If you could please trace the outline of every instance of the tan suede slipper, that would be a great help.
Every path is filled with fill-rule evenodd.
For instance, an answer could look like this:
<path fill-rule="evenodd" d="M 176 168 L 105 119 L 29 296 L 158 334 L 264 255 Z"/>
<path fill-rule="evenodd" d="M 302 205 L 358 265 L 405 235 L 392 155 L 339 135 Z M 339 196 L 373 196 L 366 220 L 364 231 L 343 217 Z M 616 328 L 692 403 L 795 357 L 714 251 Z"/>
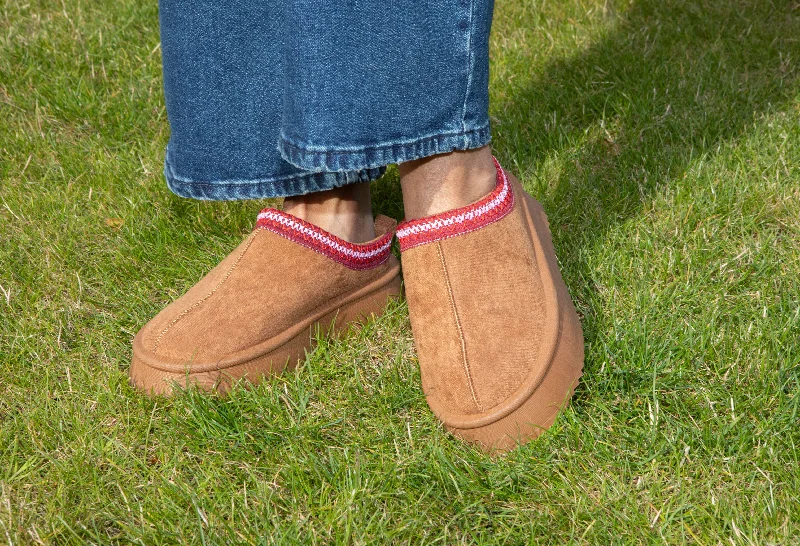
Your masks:
<path fill-rule="evenodd" d="M 496 190 L 470 206 L 433 216 L 402 223 L 398 229 L 408 307 L 421 370 L 423 388 L 430 408 L 451 432 L 490 451 L 507 450 L 537 437 L 553 423 L 559 410 L 567 404 L 583 370 L 583 337 L 579 320 L 558 268 L 547 219 L 541 206 L 495 161 L 498 173 Z"/>
<path fill-rule="evenodd" d="M 310 347 L 314 330 L 319 327 L 325 333 L 334 325 L 334 331 L 369 315 L 381 313 L 388 298 L 401 295 L 400 263 L 389 251 L 396 222 L 381 215 L 375 220 L 377 239 L 363 244 L 349 243 L 305 221 L 276 209 L 266 209 L 258 215 L 257 227 L 240 246 L 184 295 L 169 305 L 139 331 L 133 342 L 133 358 L 130 374 L 134 386 L 150 393 L 170 394 L 175 384 L 183 387 L 192 382 L 203 389 L 224 392 L 238 379 L 245 378 L 252 382 L 295 366 Z"/>

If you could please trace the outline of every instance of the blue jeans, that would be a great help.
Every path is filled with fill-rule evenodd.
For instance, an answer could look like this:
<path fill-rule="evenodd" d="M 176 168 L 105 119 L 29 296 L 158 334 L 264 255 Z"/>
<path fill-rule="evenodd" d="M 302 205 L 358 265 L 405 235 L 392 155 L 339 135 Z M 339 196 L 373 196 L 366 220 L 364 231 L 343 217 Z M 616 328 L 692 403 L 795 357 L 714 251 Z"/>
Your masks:
<path fill-rule="evenodd" d="M 299 195 L 378 178 L 387 165 L 447 152 L 482 147 L 490 141 L 488 110 L 488 43 L 494 0 L 230 0 L 159 0 L 165 97 L 172 134 L 166 151 L 165 172 L 169 187 L 178 195 L 201 199 L 224 200 Z"/>

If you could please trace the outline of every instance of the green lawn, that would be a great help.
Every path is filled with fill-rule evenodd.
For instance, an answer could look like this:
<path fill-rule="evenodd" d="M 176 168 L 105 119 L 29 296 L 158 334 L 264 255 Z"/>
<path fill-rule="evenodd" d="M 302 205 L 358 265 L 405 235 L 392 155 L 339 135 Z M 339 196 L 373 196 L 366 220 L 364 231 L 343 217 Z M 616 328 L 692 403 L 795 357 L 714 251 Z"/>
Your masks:
<path fill-rule="evenodd" d="M 583 320 L 586 338 L 586 373 L 572 405 L 540 440 L 501 458 L 491 459 L 447 435 L 432 416 L 422 395 L 405 303 L 395 303 L 386 316 L 336 341 L 322 341 L 297 372 L 223 399 L 190 392 L 170 400 L 144 398 L 126 383 L 131 339 L 141 325 L 210 269 L 248 233 L 263 203 L 203 204 L 170 195 L 160 171 L 168 130 L 161 89 L 156 2 L 127 0 L 0 0 L 0 543 L 392 543 L 800 544 L 800 4 L 793 0 L 498 0 L 492 44 L 492 111 L 495 153 L 547 207 L 566 280 Z M 375 187 L 377 211 L 402 217 L 398 178 L 393 170 Z"/>

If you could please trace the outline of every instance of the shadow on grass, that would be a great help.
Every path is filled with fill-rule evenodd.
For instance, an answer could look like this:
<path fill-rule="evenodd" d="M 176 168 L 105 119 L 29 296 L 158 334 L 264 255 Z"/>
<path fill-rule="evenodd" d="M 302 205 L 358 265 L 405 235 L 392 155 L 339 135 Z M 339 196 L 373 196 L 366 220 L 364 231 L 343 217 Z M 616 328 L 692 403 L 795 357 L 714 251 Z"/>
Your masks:
<path fill-rule="evenodd" d="M 658 187 L 681 176 L 692 159 L 715 151 L 723 142 L 738 138 L 760 115 L 779 111 L 794 98 L 798 74 L 796 63 L 800 56 L 800 3 L 753 0 L 714 0 L 702 2 L 645 0 L 632 3 L 632 7 L 617 16 L 617 24 L 600 42 L 568 59 L 556 59 L 525 85 L 517 85 L 496 109 L 500 122 L 495 124 L 495 147 L 523 173 L 535 171 L 548 156 L 572 154 L 554 185 L 532 187 L 570 234 L 569 243 L 595 241 L 609 226 L 633 216 Z"/>

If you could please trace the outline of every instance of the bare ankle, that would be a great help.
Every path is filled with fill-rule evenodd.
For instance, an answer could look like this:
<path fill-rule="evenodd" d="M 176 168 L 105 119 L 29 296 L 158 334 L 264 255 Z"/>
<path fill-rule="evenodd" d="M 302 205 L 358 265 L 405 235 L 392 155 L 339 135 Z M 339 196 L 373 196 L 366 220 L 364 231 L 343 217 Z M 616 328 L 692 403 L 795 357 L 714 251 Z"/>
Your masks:
<path fill-rule="evenodd" d="M 338 188 L 299 196 L 287 197 L 284 201 L 283 210 L 349 242 L 358 243 L 369 241 L 375 238 L 375 232 L 370 197 L 369 182 L 352 184 Z"/>
<path fill-rule="evenodd" d="M 496 171 L 492 158 L 490 148 L 488 146 L 475 150 L 453 152 L 404 163 L 399 166 L 405 214 L 407 220 L 428 216 L 468 205 L 480 199 L 492 191 L 496 184 Z"/>

